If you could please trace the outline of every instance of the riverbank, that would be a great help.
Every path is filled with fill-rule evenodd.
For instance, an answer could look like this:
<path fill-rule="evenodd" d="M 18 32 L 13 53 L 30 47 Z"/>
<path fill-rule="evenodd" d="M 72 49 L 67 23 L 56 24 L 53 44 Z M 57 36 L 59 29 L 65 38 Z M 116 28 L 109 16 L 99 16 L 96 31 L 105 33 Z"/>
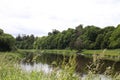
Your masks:
<path fill-rule="evenodd" d="M 36 52 L 41 53 L 54 54 L 61 54 L 66 56 L 77 55 L 75 54 L 80 55 L 81 55 L 91 58 L 95 55 L 100 56 L 102 60 L 103 59 L 116 61 L 120 61 L 120 49 L 116 49 L 110 50 L 106 49 L 102 50 L 83 50 L 80 52 L 79 52 L 76 50 L 36 50 L 32 49 L 34 50 L 18 50 L 21 52 Z"/>

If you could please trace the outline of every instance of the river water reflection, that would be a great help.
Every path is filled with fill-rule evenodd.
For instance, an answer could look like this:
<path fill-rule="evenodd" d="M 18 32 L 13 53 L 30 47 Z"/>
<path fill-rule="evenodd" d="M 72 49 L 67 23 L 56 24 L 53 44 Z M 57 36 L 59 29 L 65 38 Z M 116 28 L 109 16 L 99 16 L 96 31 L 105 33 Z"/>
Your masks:
<path fill-rule="evenodd" d="M 46 74 L 48 74 L 52 72 L 53 71 L 53 67 L 51 67 L 51 66 L 47 64 L 37 63 L 32 64 L 28 63 L 24 64 L 26 63 L 22 64 L 24 63 L 21 63 L 20 66 L 22 70 L 29 73 L 33 71 L 37 71 L 37 72 L 41 71 L 45 73 Z M 96 75 L 93 79 L 94 80 L 99 80 L 97 79 L 104 80 L 111 80 L 113 79 L 109 77 L 104 75 L 99 74 L 99 79 Z M 82 74 L 84 75 L 80 76 L 82 80 L 86 80 L 87 75 L 86 74 Z M 58 70 L 58 72 L 59 72 L 59 71 Z M 77 75 L 77 74 L 76 73 L 76 75 Z"/>
<path fill-rule="evenodd" d="M 68 62 L 70 57 L 69 56 L 65 56 L 58 54 L 60 55 L 56 54 L 43 54 L 37 58 L 36 62 L 30 63 L 25 62 L 21 62 L 21 63 L 20 65 L 22 70 L 27 72 L 36 71 L 41 71 L 47 74 L 47 73 L 51 73 L 55 67 L 57 67 L 61 65 L 64 60 L 67 64 Z M 89 68 L 87 68 L 87 65 L 91 65 L 92 64 L 92 60 L 91 58 L 87 58 L 83 56 L 79 55 L 77 55 L 75 59 L 76 61 L 76 67 L 75 71 L 78 73 L 82 73 L 82 80 L 85 80 L 83 79 L 87 76 L 84 74 L 87 74 L 87 70 L 88 72 Z M 101 68 L 97 70 L 100 70 L 96 73 L 99 74 L 101 74 L 105 71 L 107 67 L 113 67 L 114 64 L 114 71 L 116 72 L 120 72 L 120 62 L 116 62 L 107 60 L 102 60 L 99 62 L 100 64 L 104 63 Z M 111 80 L 111 79 L 103 75 L 100 75 L 101 79 L 102 80 Z"/>
<path fill-rule="evenodd" d="M 48 65 L 49 64 L 36 63 L 31 64 L 29 63 L 23 63 L 25 64 L 21 63 L 20 66 L 22 70 L 28 72 L 37 71 L 37 72 L 41 71 L 45 73 L 51 73 L 53 69 L 53 68 Z"/>

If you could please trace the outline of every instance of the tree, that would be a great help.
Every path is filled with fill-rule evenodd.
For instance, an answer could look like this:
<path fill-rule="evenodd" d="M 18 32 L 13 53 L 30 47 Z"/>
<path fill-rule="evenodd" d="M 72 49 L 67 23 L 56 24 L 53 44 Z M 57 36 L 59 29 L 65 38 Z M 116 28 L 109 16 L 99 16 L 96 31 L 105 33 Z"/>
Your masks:
<path fill-rule="evenodd" d="M 110 41 L 109 37 L 110 38 L 113 31 L 110 31 L 106 33 L 103 37 L 103 39 L 101 45 L 101 49 L 109 48 Z"/>
<path fill-rule="evenodd" d="M 83 43 L 80 37 L 78 37 L 74 44 L 75 49 L 78 49 L 76 50 L 81 51 L 82 48 L 83 50 Z"/>
<path fill-rule="evenodd" d="M 83 29 L 83 25 L 80 25 L 78 26 L 74 29 L 68 28 L 68 30 L 65 30 L 61 32 L 55 29 L 51 32 L 48 33 L 48 36 L 40 37 L 41 38 L 37 40 L 36 39 L 35 44 L 37 43 L 38 48 L 45 49 L 72 49 L 70 50 L 74 49 L 78 49 L 76 50 L 83 49 L 96 49 L 113 48 L 119 48 L 119 44 L 120 44 L 119 42 L 120 38 L 119 34 L 120 32 L 118 28 L 120 27 L 118 25 L 117 29 L 113 26 L 108 26 L 102 29 L 93 25 L 89 26 L 87 26 L 84 28 Z"/>
<path fill-rule="evenodd" d="M 63 49 L 68 48 L 70 48 L 70 42 L 71 42 L 73 37 L 72 34 L 74 34 L 74 29 L 69 28 L 68 30 L 65 30 L 62 32 L 63 36 Z"/>
<path fill-rule="evenodd" d="M 22 38 L 20 34 L 16 37 L 17 42 L 18 41 L 22 41 Z"/>
<path fill-rule="evenodd" d="M 83 41 L 84 48 L 87 49 L 95 49 L 95 43 L 96 39 L 99 34 L 101 29 L 97 27 L 92 25 L 93 26 L 86 26 L 83 30 L 83 32 L 81 36 L 80 36 L 82 41 Z"/>
<path fill-rule="evenodd" d="M 104 36 L 103 34 L 99 34 L 96 39 L 95 44 L 95 49 L 101 49 L 101 46 Z"/>
<path fill-rule="evenodd" d="M 27 35 L 23 34 L 22 36 L 20 35 L 19 34 L 16 38 L 16 44 L 17 48 L 24 49 L 33 49 L 33 43 L 34 45 L 35 38 L 33 34 L 29 35 Z"/>
<path fill-rule="evenodd" d="M 81 23 L 80 25 L 76 27 L 75 32 L 76 38 L 80 36 L 82 34 L 83 30 L 83 25 Z"/>
<path fill-rule="evenodd" d="M 111 35 L 110 39 L 110 43 L 109 47 L 112 48 L 120 48 L 120 24 L 119 24 L 116 29 L 115 29 Z"/>
<path fill-rule="evenodd" d="M 34 49 L 41 49 L 41 38 L 40 37 L 36 39 L 33 46 L 34 46 Z"/>
<path fill-rule="evenodd" d="M 103 38 L 102 36 L 103 39 L 101 45 L 101 49 L 109 48 L 110 41 L 109 37 L 110 39 L 111 35 L 115 28 L 114 26 L 109 26 L 107 27 L 106 27 L 101 30 L 101 34 L 103 34 Z"/>
<path fill-rule="evenodd" d="M 61 31 L 59 31 L 55 29 L 54 28 L 52 34 L 54 35 L 59 33 Z"/>
<path fill-rule="evenodd" d="M 4 33 L 4 32 L 1 28 L 0 31 L 0 35 Z"/>
<path fill-rule="evenodd" d="M 12 35 L 3 33 L 3 30 L 0 30 L 0 31 L 2 34 L 0 36 L 0 51 L 10 51 L 15 49 L 15 40 L 13 36 Z"/>

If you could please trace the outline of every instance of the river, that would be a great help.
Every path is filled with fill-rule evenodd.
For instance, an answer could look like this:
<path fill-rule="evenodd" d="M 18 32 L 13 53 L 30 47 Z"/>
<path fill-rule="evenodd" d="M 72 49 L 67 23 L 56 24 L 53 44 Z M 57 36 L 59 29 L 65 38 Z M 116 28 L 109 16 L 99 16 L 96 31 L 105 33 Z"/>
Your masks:
<path fill-rule="evenodd" d="M 76 69 L 75 67 L 75 71 L 78 75 L 79 73 L 82 78 L 82 80 L 84 80 L 84 79 L 86 76 L 88 71 L 91 70 L 92 72 L 92 69 L 96 69 L 95 72 L 97 75 L 98 73 L 101 78 L 101 80 L 111 80 L 111 78 L 104 75 L 102 74 L 105 73 L 106 69 L 112 70 L 112 72 L 108 73 L 106 71 L 106 74 L 114 74 L 116 72 L 120 72 L 120 62 L 117 62 L 109 60 L 96 60 L 95 64 L 94 62 L 93 64 L 93 60 L 92 58 L 88 58 L 84 56 L 80 55 L 78 55 L 75 57 Z M 22 61 L 20 65 L 22 70 L 27 72 L 36 71 L 42 71 L 47 74 L 52 72 L 54 68 L 58 67 L 59 65 L 60 67 L 63 61 L 67 64 L 68 63 L 69 63 L 70 56 L 64 56 L 60 54 L 44 54 L 40 55 L 39 57 L 37 57 L 36 61 L 32 62 L 28 62 L 24 61 L 24 62 Z M 62 69 L 57 69 L 60 70 Z M 74 66 L 74 63 L 73 64 Z"/>

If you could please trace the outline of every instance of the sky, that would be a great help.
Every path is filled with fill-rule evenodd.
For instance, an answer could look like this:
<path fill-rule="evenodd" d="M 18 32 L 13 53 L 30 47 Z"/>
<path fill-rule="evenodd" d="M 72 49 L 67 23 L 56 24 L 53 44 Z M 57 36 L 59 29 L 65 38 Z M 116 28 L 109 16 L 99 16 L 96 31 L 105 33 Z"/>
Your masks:
<path fill-rule="evenodd" d="M 65 30 L 69 28 L 74 28 L 80 24 L 83 24 L 83 26 L 92 25 L 94 25 L 102 28 L 108 26 L 118 26 L 116 25 L 120 24 L 120 0 L 0 0 L 0 28 L 4 30 L 4 32 L 11 34 L 14 36 L 16 36 L 19 34 L 33 34 L 36 36 L 43 36 L 47 35 L 48 32 L 52 32 L 53 29 L 56 29 L 60 31 Z"/>

